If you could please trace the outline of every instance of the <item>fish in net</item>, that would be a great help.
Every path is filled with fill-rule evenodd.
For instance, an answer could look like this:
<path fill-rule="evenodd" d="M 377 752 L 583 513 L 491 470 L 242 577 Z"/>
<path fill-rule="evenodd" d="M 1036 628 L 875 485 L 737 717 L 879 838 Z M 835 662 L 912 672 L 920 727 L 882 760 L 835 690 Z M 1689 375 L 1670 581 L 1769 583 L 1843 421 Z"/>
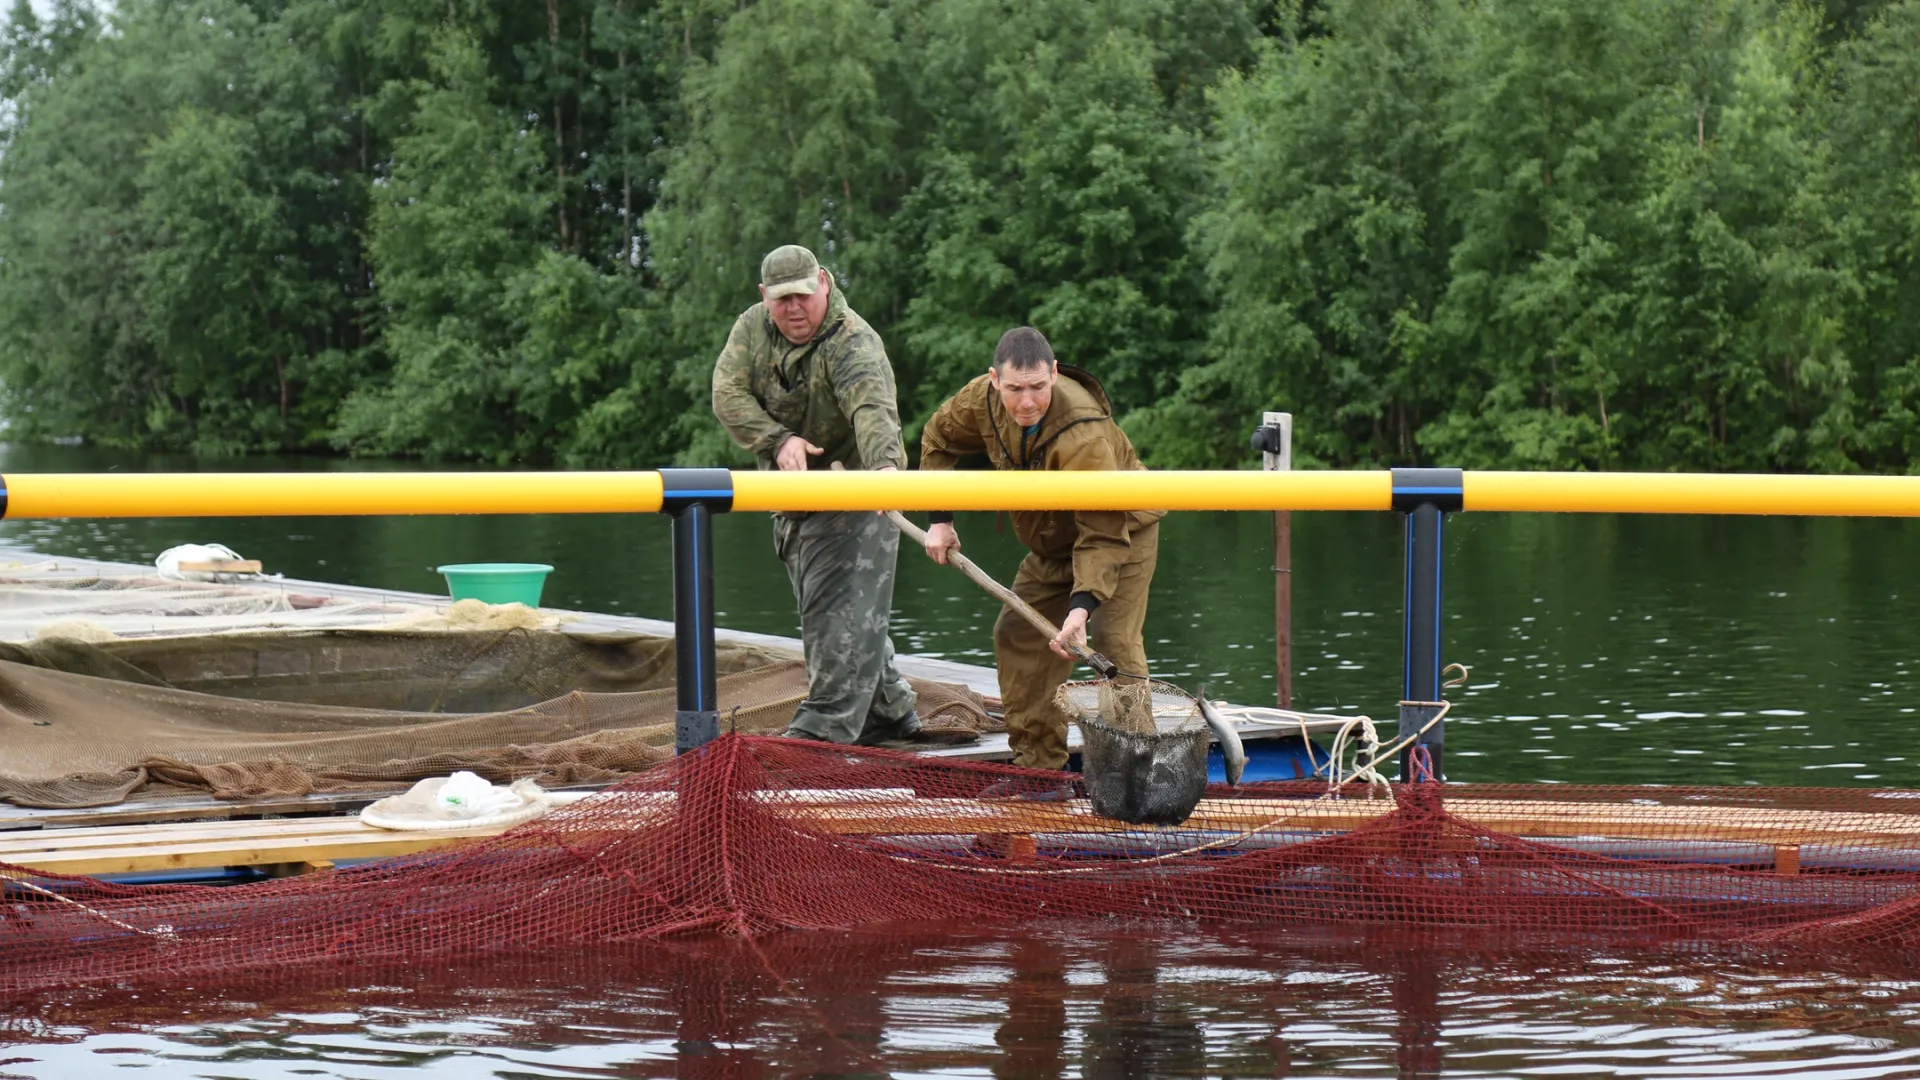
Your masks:
<path fill-rule="evenodd" d="M 1206 790 L 1211 733 L 1196 699 L 1177 687 L 1156 681 L 1101 681 L 1065 682 L 1056 692 L 1056 705 L 1079 726 L 1082 737 L 1082 779 L 1095 814 L 1132 824 L 1173 825 L 1186 821 Z"/>

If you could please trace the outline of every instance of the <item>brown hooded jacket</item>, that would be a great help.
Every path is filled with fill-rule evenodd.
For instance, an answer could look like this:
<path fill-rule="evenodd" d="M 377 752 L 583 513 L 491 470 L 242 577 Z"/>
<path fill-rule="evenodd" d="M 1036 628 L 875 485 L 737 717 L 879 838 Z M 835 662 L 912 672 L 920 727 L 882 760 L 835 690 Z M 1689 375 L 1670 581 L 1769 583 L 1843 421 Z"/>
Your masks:
<path fill-rule="evenodd" d="M 1107 393 L 1091 373 L 1061 362 L 1050 405 L 1031 437 L 1008 413 L 986 374 L 974 379 L 940 407 L 923 429 L 921 469 L 953 469 L 962 455 L 984 452 L 998 470 L 1144 470 L 1129 440 L 1114 420 Z M 1037 557 L 1073 561 L 1074 593 L 1086 593 L 1102 603 L 1110 599 L 1130 553 L 1130 534 L 1163 518 L 1165 511 L 1012 511 L 1016 535 Z"/>

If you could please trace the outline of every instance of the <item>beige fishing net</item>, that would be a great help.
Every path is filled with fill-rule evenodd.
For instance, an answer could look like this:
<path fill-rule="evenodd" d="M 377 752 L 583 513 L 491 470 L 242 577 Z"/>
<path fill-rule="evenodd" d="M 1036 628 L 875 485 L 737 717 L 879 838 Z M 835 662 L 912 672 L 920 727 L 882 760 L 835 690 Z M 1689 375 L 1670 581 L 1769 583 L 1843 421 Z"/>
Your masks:
<path fill-rule="evenodd" d="M 429 628 L 459 618 L 446 604 L 423 602 L 423 598 L 370 592 L 350 594 L 323 593 L 302 583 L 255 575 L 214 582 L 187 581 L 162 578 L 155 572 L 80 561 L 15 559 L 0 565 L 0 641 L 23 641 L 54 637 L 98 641 L 119 637 L 386 626 L 400 623 Z M 551 627 L 558 624 L 558 615 L 520 609 L 517 620 Z"/>
<path fill-rule="evenodd" d="M 653 766 L 673 756 L 675 697 L 671 639 L 508 629 L 484 631 L 319 630 L 96 641 L 56 638 L 0 646 L 0 799 L 32 807 L 81 807 L 183 791 L 234 798 L 396 788 L 464 768 L 498 784 L 531 777 L 544 786 L 610 781 Z M 722 641 L 717 650 L 721 730 L 767 733 L 784 729 L 807 690 L 805 668 L 797 654 Z M 915 680 L 925 727 L 980 732 L 991 724 L 979 696 L 960 686 Z"/>

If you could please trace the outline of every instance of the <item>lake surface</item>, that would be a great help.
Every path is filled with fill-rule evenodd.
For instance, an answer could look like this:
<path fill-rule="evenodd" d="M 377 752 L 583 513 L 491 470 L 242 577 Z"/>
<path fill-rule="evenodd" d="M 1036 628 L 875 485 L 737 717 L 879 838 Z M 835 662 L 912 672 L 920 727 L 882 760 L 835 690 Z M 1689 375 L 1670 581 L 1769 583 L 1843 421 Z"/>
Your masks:
<path fill-rule="evenodd" d="M 1920 982 L 1862 972 L 1782 970 L 1741 959 L 1565 956 L 1526 960 L 1317 943 L 1184 927 L 787 936 L 765 944 L 773 963 L 721 943 L 685 943 L 627 959 L 551 957 L 521 968 L 435 971 L 404 991 L 380 984 L 169 1000 L 16 1019 L 0 1076 L 73 1077 L 129 1068 L 164 1077 L 817 1075 L 1770 1076 L 1920 1077 Z M 1920 526 L 1908 521 L 1457 514 L 1447 528 L 1445 656 L 1474 672 L 1449 719 L 1447 768 L 1453 780 L 1920 787 L 1913 742 L 1920 635 Z M 671 618 L 670 523 L 660 516 L 421 517 L 0 522 L 0 542 L 68 555 L 146 563 L 177 542 L 221 542 L 287 576 L 438 593 L 438 563 L 505 560 L 554 563 L 545 601 L 552 606 Z M 1392 514 L 1294 514 L 1295 701 L 1304 708 L 1369 714 L 1391 728 L 1401 682 L 1401 521 Z M 1186 513 L 1167 518 L 1146 633 L 1156 675 L 1246 704 L 1275 696 L 1271 522 L 1266 514 Z M 895 628 L 901 650 L 990 664 L 994 604 L 962 578 L 908 549 L 902 556 Z M 723 626 L 781 634 L 798 630 L 765 515 L 736 514 L 717 519 L 718 605 Z M 415 467 L 324 459 L 140 459 L 89 448 L 0 447 L 0 472 L 382 469 Z M 1021 549 L 990 513 L 958 521 L 968 554 L 1008 581 Z"/>
<path fill-rule="evenodd" d="M 0 1058 L 5 1075 L 52 1079 L 126 1074 L 270 1080 L 304 1077 L 911 1077 L 1104 1078 L 1232 1076 L 1473 1077 L 1920 1077 L 1920 982 L 1819 969 L 1747 965 L 1725 958 L 1614 955 L 1490 956 L 1376 946 L 1359 939 L 1303 943 L 1289 936 L 1199 931 L 1182 926 L 1095 929 L 1040 926 L 1018 935 L 905 927 L 886 934 L 790 934 L 758 942 L 679 941 L 631 953 L 536 957 L 273 994 L 212 991 L 189 1007 L 127 995 L 13 1026 L 27 1037 Z"/>

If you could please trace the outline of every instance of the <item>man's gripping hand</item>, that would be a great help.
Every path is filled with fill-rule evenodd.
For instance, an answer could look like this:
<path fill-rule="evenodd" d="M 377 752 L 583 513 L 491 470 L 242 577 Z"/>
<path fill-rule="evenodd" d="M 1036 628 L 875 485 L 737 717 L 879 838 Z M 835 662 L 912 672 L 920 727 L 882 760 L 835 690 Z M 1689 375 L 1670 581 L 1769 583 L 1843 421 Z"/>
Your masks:
<path fill-rule="evenodd" d="M 930 526 L 926 534 L 925 548 L 928 555 L 938 564 L 948 565 L 951 555 L 959 552 L 961 545 L 956 531 L 951 523 L 938 523 Z"/>
<path fill-rule="evenodd" d="M 1075 647 L 1084 652 L 1089 648 L 1087 629 L 1089 613 L 1085 608 L 1072 608 L 1062 623 L 1058 634 L 1049 643 L 1050 649 L 1063 658 L 1072 659 L 1076 656 L 1071 650 Z"/>

